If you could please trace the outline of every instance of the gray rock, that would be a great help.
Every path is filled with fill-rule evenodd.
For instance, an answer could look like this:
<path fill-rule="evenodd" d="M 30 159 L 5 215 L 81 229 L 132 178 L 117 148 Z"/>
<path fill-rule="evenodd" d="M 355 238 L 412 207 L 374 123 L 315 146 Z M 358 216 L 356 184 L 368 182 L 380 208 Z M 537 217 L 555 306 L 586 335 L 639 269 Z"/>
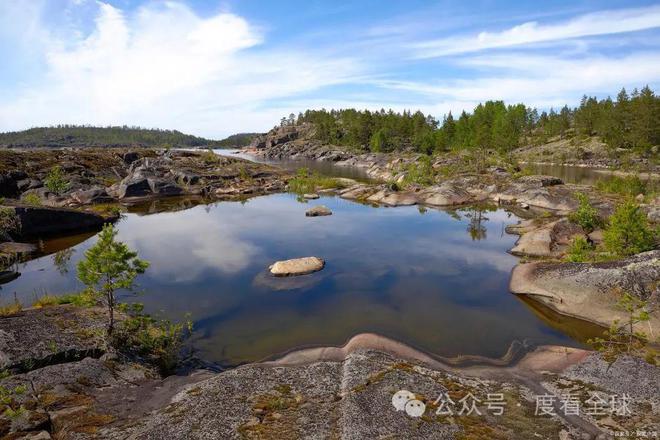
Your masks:
<path fill-rule="evenodd" d="M 86 190 L 79 190 L 71 193 L 70 196 L 76 203 L 83 205 L 91 204 L 96 203 L 108 203 L 114 200 L 107 192 L 104 188 L 98 187 L 94 187 Z"/>
<path fill-rule="evenodd" d="M 21 226 L 19 236 L 25 238 L 37 237 L 54 234 L 61 234 L 73 231 L 81 231 L 99 228 L 113 219 L 89 212 L 84 212 L 71 209 L 46 207 L 16 207 L 14 209 Z"/>
<path fill-rule="evenodd" d="M 150 178 L 148 180 L 148 184 L 153 194 L 161 195 L 166 196 L 178 195 L 183 192 L 182 188 L 170 181 L 164 179 Z"/>
<path fill-rule="evenodd" d="M 627 292 L 653 304 L 657 304 L 660 294 L 657 283 L 660 278 L 660 249 L 636 255 L 623 260 L 600 263 L 534 263 L 520 264 L 514 268 L 510 282 L 510 289 L 513 293 L 526 295 L 560 312 L 598 323 L 607 328 L 616 318 L 624 322 L 627 316 L 616 304 L 622 292 Z M 638 330 L 655 334 L 660 333 L 660 317 L 655 313 L 650 313 L 650 321 L 638 325 Z"/>
<path fill-rule="evenodd" d="M 319 199 L 320 196 L 318 194 L 314 193 L 308 193 L 303 195 L 303 198 L 311 200 L 315 199 Z"/>
<path fill-rule="evenodd" d="M 36 179 L 24 179 L 19 181 L 18 180 L 17 184 L 19 192 L 23 192 L 32 189 L 39 188 L 43 186 L 43 184 L 40 180 Z"/>
<path fill-rule="evenodd" d="M 53 363 L 84 358 L 96 354 L 100 356 L 105 349 L 105 342 L 103 338 L 105 327 L 105 310 L 95 308 L 77 308 L 70 305 L 48 308 L 23 310 L 20 314 L 0 319 L 0 369 L 28 371 Z"/>
<path fill-rule="evenodd" d="M 147 196 L 152 194 L 152 189 L 147 178 L 141 177 L 128 176 L 121 182 L 118 188 L 118 198 L 139 197 Z"/>
<path fill-rule="evenodd" d="M 332 215 L 332 211 L 327 207 L 323 205 L 319 205 L 312 208 L 306 211 L 306 216 L 310 217 L 323 216 L 327 216 Z"/>
<path fill-rule="evenodd" d="M 553 176 L 541 175 L 532 175 L 530 176 L 523 176 L 518 179 L 519 182 L 527 185 L 543 187 L 561 185 L 565 183 L 559 178 Z"/>

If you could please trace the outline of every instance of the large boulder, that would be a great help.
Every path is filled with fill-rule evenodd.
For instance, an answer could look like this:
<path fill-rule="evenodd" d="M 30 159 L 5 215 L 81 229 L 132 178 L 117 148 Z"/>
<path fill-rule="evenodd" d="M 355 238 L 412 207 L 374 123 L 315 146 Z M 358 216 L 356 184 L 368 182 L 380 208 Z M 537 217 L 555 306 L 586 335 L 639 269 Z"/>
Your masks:
<path fill-rule="evenodd" d="M 319 271 L 325 266 L 325 261 L 317 257 L 305 257 L 301 258 L 279 261 L 270 266 L 270 273 L 275 276 L 295 276 L 308 274 Z"/>
<path fill-rule="evenodd" d="M 510 289 L 513 293 L 526 295 L 560 312 L 594 322 L 607 327 L 616 319 L 625 321 L 627 314 L 616 305 L 624 291 L 650 303 L 651 307 L 656 307 L 660 299 L 660 290 L 657 283 L 660 278 L 660 249 L 639 254 L 620 261 L 597 263 L 536 263 L 520 264 L 514 268 L 510 283 Z M 654 335 L 660 333 L 660 315 L 652 309 L 650 322 L 639 324 L 639 330 L 648 332 L 650 327 Z"/>
<path fill-rule="evenodd" d="M 20 224 L 20 231 L 18 235 L 25 238 L 34 237 L 39 237 L 100 228 L 106 223 L 113 220 L 95 213 L 87 212 L 64 208 L 22 206 L 14 208 Z"/>
<path fill-rule="evenodd" d="M 13 198 L 18 196 L 19 192 L 18 186 L 16 180 L 8 173 L 0 174 L 0 197 L 8 197 Z"/>
<path fill-rule="evenodd" d="M 148 179 L 143 177 L 128 176 L 118 185 L 118 198 L 139 197 L 143 197 L 152 194 L 152 189 Z"/>

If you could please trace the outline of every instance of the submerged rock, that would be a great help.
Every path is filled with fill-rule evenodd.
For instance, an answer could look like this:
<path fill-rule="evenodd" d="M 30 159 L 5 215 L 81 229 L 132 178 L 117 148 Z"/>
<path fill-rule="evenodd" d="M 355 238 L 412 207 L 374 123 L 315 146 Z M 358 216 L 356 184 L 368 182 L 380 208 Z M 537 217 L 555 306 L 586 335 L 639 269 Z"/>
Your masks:
<path fill-rule="evenodd" d="M 319 205 L 312 208 L 306 211 L 306 216 L 310 217 L 323 216 L 327 216 L 332 215 L 332 211 L 327 207 L 323 205 Z"/>
<path fill-rule="evenodd" d="M 293 276 L 309 274 L 324 269 L 325 261 L 317 257 L 305 257 L 301 258 L 279 261 L 270 266 L 270 271 L 273 276 Z"/>

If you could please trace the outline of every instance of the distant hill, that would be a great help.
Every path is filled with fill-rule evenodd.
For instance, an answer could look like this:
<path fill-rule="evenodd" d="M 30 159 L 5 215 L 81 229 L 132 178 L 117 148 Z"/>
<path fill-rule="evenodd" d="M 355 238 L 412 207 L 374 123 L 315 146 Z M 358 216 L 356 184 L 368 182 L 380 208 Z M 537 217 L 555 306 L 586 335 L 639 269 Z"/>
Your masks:
<path fill-rule="evenodd" d="M 24 131 L 0 133 L 0 147 L 21 148 L 60 147 L 121 147 L 125 146 L 175 148 L 218 146 L 217 141 L 182 133 L 174 130 L 147 129 L 138 127 L 118 126 L 102 127 L 63 125 L 59 126 L 32 128 Z"/>
<path fill-rule="evenodd" d="M 255 137 L 260 135 L 260 133 L 237 133 L 219 141 L 215 144 L 222 148 L 243 147 L 249 145 Z"/>

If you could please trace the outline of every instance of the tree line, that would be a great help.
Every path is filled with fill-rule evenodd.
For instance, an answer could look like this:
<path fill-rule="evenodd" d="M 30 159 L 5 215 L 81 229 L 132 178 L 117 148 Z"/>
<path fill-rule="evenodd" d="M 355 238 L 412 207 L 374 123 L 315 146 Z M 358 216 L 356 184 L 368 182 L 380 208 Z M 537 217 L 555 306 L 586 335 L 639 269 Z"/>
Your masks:
<path fill-rule="evenodd" d="M 433 152 L 466 149 L 493 149 L 506 152 L 523 145 L 544 143 L 554 138 L 598 136 L 611 148 L 633 148 L 648 154 L 653 146 L 660 144 L 660 98 L 646 85 L 641 91 L 636 89 L 630 94 L 623 88 L 614 101 L 609 97 L 599 100 L 595 97 L 583 97 L 579 106 L 572 108 L 566 107 L 540 112 L 523 104 L 507 105 L 502 101 L 490 101 L 477 105 L 470 114 L 464 110 L 457 118 L 450 112 L 440 121 L 419 111 L 397 113 L 392 110 L 360 111 L 354 109 L 332 110 L 311 110 L 281 119 L 281 125 L 293 125 L 307 122 L 315 124 L 317 139 L 327 143 L 365 149 L 375 152 L 386 152 L 398 150 L 413 150 L 429 154 Z"/>
<path fill-rule="evenodd" d="M 99 127 L 83 125 L 56 125 L 58 126 L 32 128 L 23 131 L 0 133 L 0 146 L 5 147 L 29 148 L 34 147 L 84 147 L 88 146 L 103 147 L 137 146 L 142 147 L 186 147 L 215 146 L 217 141 L 207 139 L 187 134 L 174 130 L 149 129 L 132 126 L 117 126 Z"/>

